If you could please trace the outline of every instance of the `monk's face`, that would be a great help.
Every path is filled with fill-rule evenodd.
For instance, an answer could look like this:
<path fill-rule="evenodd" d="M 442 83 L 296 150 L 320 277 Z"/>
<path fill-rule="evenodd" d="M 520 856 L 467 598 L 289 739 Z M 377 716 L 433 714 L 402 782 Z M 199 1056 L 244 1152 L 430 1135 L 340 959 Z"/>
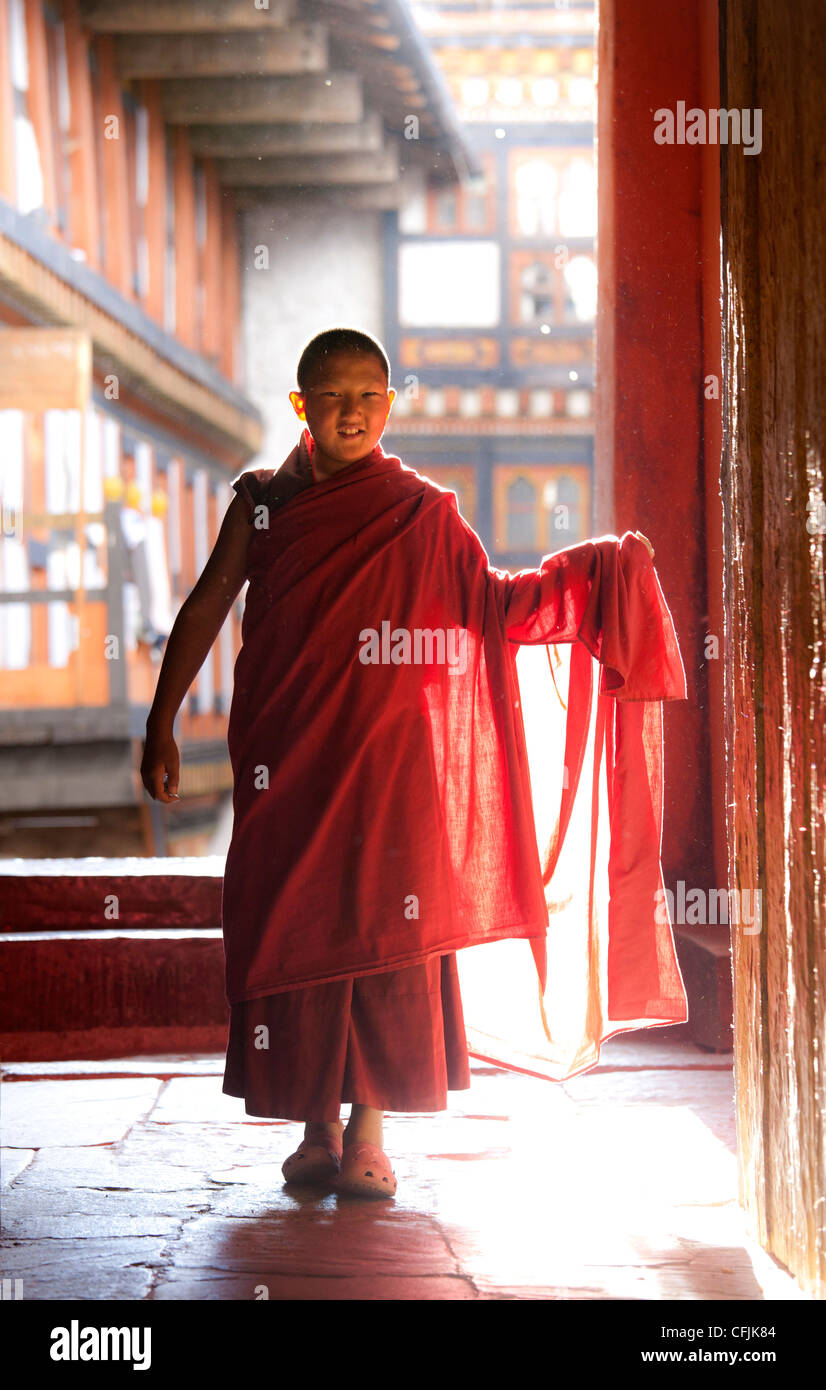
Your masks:
<path fill-rule="evenodd" d="M 316 367 L 303 392 L 292 392 L 290 398 L 297 415 L 306 423 L 316 445 L 315 464 L 317 471 L 328 475 L 341 470 L 372 452 L 382 435 L 395 394 L 388 385 L 380 359 L 370 353 L 346 351 L 330 354 Z"/>

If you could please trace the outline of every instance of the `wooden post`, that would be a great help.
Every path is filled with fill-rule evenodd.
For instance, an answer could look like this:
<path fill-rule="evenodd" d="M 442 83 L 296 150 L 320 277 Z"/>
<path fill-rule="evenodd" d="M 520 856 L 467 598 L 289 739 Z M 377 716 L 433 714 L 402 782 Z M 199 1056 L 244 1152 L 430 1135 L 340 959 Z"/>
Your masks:
<path fill-rule="evenodd" d="M 826 70 L 826 12 L 821 5 L 798 5 L 795 0 L 721 0 L 721 107 L 738 115 L 739 139 L 723 147 L 724 395 L 723 494 L 727 639 L 725 675 L 730 878 L 735 895 L 761 890 L 763 919 L 759 930 L 733 930 L 736 1086 L 741 1198 L 760 1240 L 816 1298 L 826 1298 L 826 1068 L 826 675 L 826 514 L 823 509 L 826 430 L 823 383 L 826 354 L 826 166 L 823 159 L 823 75 Z"/>
<path fill-rule="evenodd" d="M 719 250 L 705 238 L 700 211 L 705 196 L 716 199 L 716 187 L 704 188 L 706 162 L 700 145 L 655 143 L 655 111 L 683 98 L 690 107 L 700 104 L 703 30 L 697 6 L 662 6 L 658 0 L 638 0 L 633 6 L 610 0 L 600 7 L 599 44 L 600 99 L 597 118 L 599 207 L 594 522 L 596 534 L 639 529 L 649 537 L 656 551 L 655 563 L 672 613 L 686 669 L 689 700 L 664 707 L 664 814 L 662 858 L 666 888 L 682 880 L 692 888 L 725 887 L 725 862 L 715 865 L 713 822 L 725 823 L 722 799 L 714 802 L 709 728 L 716 715 L 708 697 L 711 664 L 704 649 L 708 625 L 703 382 L 707 372 L 719 371 L 719 353 L 709 362 L 705 355 L 703 300 L 713 309 L 713 286 L 719 282 Z"/>
<path fill-rule="evenodd" d="M 0 196 L 13 205 L 16 204 L 16 190 L 14 148 L 14 90 L 11 78 L 11 57 L 9 43 L 5 40 L 10 31 L 9 10 L 10 0 L 0 0 L 0 31 L 4 36 L 4 41 L 0 46 Z"/>
<path fill-rule="evenodd" d="M 89 36 L 81 29 L 77 0 L 64 0 L 64 15 L 68 75 L 70 91 L 70 112 L 71 126 L 68 156 L 70 173 L 70 205 L 69 230 L 72 245 L 81 247 L 86 253 L 87 263 L 97 270 L 100 264 L 100 202 L 103 192 L 98 186 L 95 146 L 103 137 L 103 132 L 95 128 L 93 101 L 89 76 Z"/>

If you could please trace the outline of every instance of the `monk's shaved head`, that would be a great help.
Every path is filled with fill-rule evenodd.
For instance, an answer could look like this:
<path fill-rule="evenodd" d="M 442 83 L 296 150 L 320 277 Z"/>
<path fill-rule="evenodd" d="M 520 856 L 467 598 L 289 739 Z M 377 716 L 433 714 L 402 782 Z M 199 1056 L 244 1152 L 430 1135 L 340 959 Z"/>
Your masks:
<path fill-rule="evenodd" d="M 367 334 L 355 329 L 341 327 L 327 330 L 314 337 L 304 349 L 297 367 L 297 383 L 300 391 L 304 392 L 329 357 L 343 352 L 370 354 L 378 360 L 388 384 L 390 379 L 390 365 L 386 352 L 379 342 Z"/>

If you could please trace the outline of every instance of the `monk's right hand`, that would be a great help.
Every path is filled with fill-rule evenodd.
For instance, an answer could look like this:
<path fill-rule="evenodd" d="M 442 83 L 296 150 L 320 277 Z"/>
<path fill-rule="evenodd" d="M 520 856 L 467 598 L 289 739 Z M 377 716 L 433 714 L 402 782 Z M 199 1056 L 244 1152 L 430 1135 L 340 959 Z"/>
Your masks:
<path fill-rule="evenodd" d="M 180 761 L 179 752 L 171 730 L 158 730 L 147 726 L 143 756 L 140 769 L 140 773 L 143 785 L 153 799 L 166 803 L 179 799 L 178 792 Z"/>

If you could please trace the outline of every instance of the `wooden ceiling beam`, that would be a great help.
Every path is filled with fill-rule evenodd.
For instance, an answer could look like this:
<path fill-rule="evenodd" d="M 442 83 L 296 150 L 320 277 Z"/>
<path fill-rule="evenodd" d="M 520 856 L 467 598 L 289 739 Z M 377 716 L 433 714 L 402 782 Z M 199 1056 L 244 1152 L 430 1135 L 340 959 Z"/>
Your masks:
<path fill-rule="evenodd" d="M 303 124 L 200 126 L 190 127 L 190 146 L 194 154 L 204 157 L 227 158 L 266 156 L 317 155 L 359 152 L 366 153 L 381 149 L 384 141 L 383 123 L 377 113 L 370 113 L 362 122 L 336 125 L 323 123 Z"/>
<path fill-rule="evenodd" d="M 335 212 L 343 208 L 355 210 L 394 210 L 401 206 L 401 189 L 398 182 L 384 185 L 342 187 L 327 189 L 300 190 L 302 208 L 317 206 L 321 215 Z M 253 187 L 233 189 L 232 196 L 234 205 L 241 210 L 272 206 L 274 199 L 273 189 Z M 277 196 L 279 205 L 291 195 L 282 189 Z M 299 196 L 299 191 L 295 189 L 295 196 Z"/>
<path fill-rule="evenodd" d="M 400 175 L 397 148 L 392 144 L 375 153 L 326 156 L 217 160 L 219 180 L 227 187 L 328 187 L 350 185 L 370 185 L 396 182 Z"/>
<path fill-rule="evenodd" d="M 268 0 L 268 9 L 257 8 L 252 0 L 81 0 L 82 23 L 88 28 L 100 33 L 162 33 L 179 34 L 194 32 L 279 29 L 288 24 L 295 15 L 295 0 Z"/>
<path fill-rule="evenodd" d="M 140 34 L 118 35 L 115 40 L 115 51 L 118 73 L 124 79 L 226 76 L 259 75 L 290 75 L 325 72 L 329 61 L 326 30 L 317 24 L 298 24 L 282 30 L 256 32 L 249 30 L 224 34 L 216 32 L 192 34 Z"/>
<path fill-rule="evenodd" d="M 349 72 L 335 72 L 326 76 L 183 78 L 162 83 L 162 106 L 165 119 L 174 124 L 219 124 L 320 122 L 351 124 L 362 120 L 364 113 L 361 81 Z"/>
<path fill-rule="evenodd" d="M 207 0 L 79 0 L 83 21 L 91 31 L 116 35 L 121 79 L 150 78 L 161 81 L 166 121 L 193 126 L 328 124 L 353 126 L 364 118 L 364 102 L 381 112 L 386 127 L 406 133 L 411 113 L 419 116 L 422 139 L 432 136 L 447 142 L 458 177 L 478 163 L 462 132 L 448 90 L 413 19 L 406 0 L 265 0 Z M 302 49 L 301 35 L 313 21 L 324 26 L 328 43 L 327 61 Z"/>

